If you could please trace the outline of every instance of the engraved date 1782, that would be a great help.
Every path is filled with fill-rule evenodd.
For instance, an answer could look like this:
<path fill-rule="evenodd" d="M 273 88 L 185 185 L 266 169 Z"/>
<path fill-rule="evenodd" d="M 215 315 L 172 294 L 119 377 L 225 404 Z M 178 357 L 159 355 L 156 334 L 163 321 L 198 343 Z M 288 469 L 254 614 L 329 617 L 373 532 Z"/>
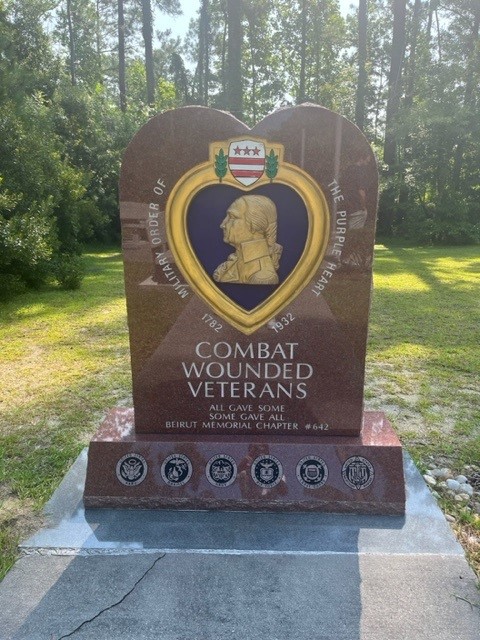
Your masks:
<path fill-rule="evenodd" d="M 223 325 L 216 320 L 212 315 L 205 313 L 202 318 L 203 321 L 207 324 L 214 330 L 219 333 L 223 327 Z"/>

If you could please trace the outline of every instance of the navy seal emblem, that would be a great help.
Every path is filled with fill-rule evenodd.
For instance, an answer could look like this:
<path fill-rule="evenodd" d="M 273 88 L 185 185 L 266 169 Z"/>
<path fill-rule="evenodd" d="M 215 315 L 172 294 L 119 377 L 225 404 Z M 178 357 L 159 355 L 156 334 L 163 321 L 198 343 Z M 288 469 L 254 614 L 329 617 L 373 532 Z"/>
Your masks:
<path fill-rule="evenodd" d="M 328 478 L 328 469 L 324 460 L 316 456 L 310 455 L 301 459 L 298 463 L 296 469 L 296 475 L 297 479 L 305 488 L 312 489 L 318 488 L 324 485 Z"/>
<path fill-rule="evenodd" d="M 266 453 L 256 458 L 252 464 L 251 469 L 252 478 L 257 485 L 263 488 L 276 486 L 281 481 L 283 473 L 283 469 L 279 460 L 275 457 Z"/>
<path fill-rule="evenodd" d="M 230 485 L 235 481 L 237 474 L 237 466 L 235 461 L 231 456 L 224 454 L 218 454 L 209 460 L 206 466 L 206 475 L 208 480 L 212 485 L 220 487 L 226 487 Z"/>
<path fill-rule="evenodd" d="M 161 474 L 162 478 L 167 485 L 177 487 L 185 485 L 190 479 L 192 475 L 193 469 L 192 463 L 188 457 L 182 454 L 172 454 L 163 461 L 161 468 Z"/>
<path fill-rule="evenodd" d="M 136 486 L 143 482 L 147 474 L 148 466 L 144 457 L 136 453 L 128 453 L 121 458 L 117 463 L 116 468 L 116 474 L 119 481 L 126 486 Z"/>
<path fill-rule="evenodd" d="M 374 479 L 375 474 L 373 465 L 365 458 L 360 456 L 352 456 L 342 465 L 342 477 L 346 485 L 353 489 L 361 490 L 365 489 L 371 485 Z"/>

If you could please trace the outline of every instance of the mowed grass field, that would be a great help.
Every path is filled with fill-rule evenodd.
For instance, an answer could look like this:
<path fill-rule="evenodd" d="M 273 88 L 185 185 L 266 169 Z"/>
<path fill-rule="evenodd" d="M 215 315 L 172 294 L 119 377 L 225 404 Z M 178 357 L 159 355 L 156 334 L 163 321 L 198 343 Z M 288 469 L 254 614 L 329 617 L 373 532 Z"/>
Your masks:
<path fill-rule="evenodd" d="M 86 446 L 106 411 L 111 407 L 131 404 L 130 365 L 121 255 L 117 249 L 89 252 L 85 257 L 87 274 L 80 291 L 69 292 L 55 289 L 27 293 L 0 307 L 0 391 L 0 579 L 15 561 L 17 542 L 41 524 L 41 509 L 81 450 Z M 405 445 L 423 470 L 437 460 L 459 472 L 464 464 L 480 462 L 480 283 L 480 252 L 478 247 L 419 248 L 382 244 L 376 246 L 376 257 L 365 397 L 367 409 L 384 409 Z M 462 507 L 444 503 L 444 508 L 455 510 L 457 520 L 470 540 L 480 533 L 480 522 Z M 472 562 L 479 570 L 480 558 L 474 545 L 470 550 Z"/>

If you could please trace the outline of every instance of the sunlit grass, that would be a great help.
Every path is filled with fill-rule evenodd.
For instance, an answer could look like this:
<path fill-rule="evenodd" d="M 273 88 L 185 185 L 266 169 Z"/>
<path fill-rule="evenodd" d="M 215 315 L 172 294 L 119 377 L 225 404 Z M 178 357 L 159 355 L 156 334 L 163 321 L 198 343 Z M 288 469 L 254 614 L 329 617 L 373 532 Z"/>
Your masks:
<path fill-rule="evenodd" d="M 460 465 L 465 461 L 478 462 L 480 445 L 480 387 L 477 380 L 480 367 L 480 256 L 479 247 L 417 248 L 383 244 L 377 246 L 374 273 L 375 284 L 371 317 L 367 375 L 368 403 L 377 409 L 384 404 L 391 405 L 391 418 L 408 449 L 411 440 L 416 441 L 411 450 L 419 457 L 430 455 L 432 451 L 453 456 L 455 464 Z M 414 437 L 410 437 L 412 420 L 415 424 Z"/>

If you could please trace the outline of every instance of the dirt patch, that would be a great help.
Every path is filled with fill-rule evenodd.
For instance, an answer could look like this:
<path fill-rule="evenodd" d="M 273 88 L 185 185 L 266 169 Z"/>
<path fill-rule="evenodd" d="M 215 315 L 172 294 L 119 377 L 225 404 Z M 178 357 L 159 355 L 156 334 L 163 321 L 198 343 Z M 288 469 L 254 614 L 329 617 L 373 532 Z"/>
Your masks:
<path fill-rule="evenodd" d="M 28 500 L 22 500 L 4 487 L 0 489 L 0 529 L 14 529 L 16 535 L 21 542 L 43 526 L 45 519 L 42 513 L 35 509 L 32 501 Z"/>

